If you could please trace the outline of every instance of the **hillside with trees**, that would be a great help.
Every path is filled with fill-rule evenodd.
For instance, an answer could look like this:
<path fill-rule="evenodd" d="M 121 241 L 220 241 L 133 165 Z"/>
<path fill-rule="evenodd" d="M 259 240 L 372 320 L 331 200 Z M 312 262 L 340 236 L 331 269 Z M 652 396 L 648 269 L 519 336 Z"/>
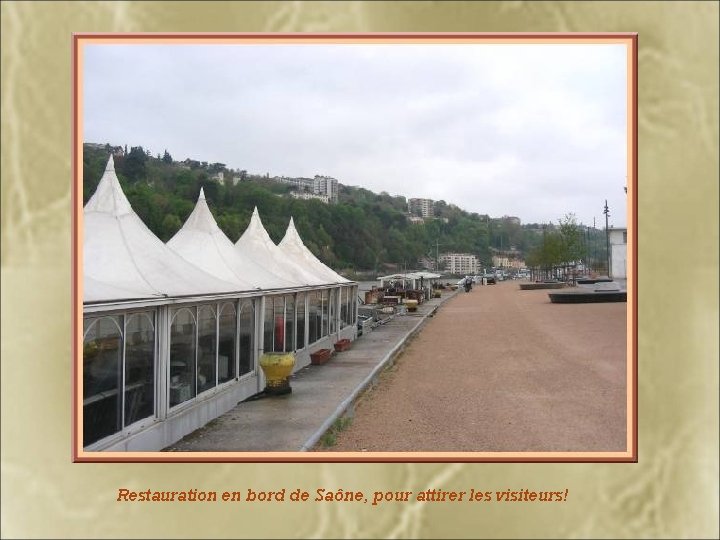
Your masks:
<path fill-rule="evenodd" d="M 225 164 L 187 160 L 177 163 L 168 152 L 154 156 L 140 146 L 127 148 L 85 143 L 83 155 L 83 194 L 85 203 L 94 192 L 104 170 L 109 154 L 114 153 L 116 174 L 135 212 L 160 239 L 167 241 L 178 231 L 194 207 L 201 187 L 219 226 L 232 241 L 236 241 L 248 225 L 254 207 L 258 208 L 262 221 L 273 241 L 278 242 L 284 234 L 291 215 L 306 246 L 325 263 L 336 269 L 353 272 L 362 271 L 382 272 L 417 268 L 422 259 L 435 260 L 436 254 L 449 251 L 474 253 L 488 267 L 493 254 L 511 250 L 517 257 L 541 253 L 548 244 L 548 235 L 560 230 L 556 225 L 521 224 L 505 219 L 492 219 L 485 215 L 470 213 L 444 201 L 437 201 L 434 208 L 435 218 L 412 224 L 408 219 L 406 198 L 340 184 L 338 204 L 326 204 L 318 200 L 305 200 L 289 197 L 290 185 L 276 182 L 268 177 L 228 169 Z M 221 173 L 226 181 L 222 183 L 216 179 Z"/>

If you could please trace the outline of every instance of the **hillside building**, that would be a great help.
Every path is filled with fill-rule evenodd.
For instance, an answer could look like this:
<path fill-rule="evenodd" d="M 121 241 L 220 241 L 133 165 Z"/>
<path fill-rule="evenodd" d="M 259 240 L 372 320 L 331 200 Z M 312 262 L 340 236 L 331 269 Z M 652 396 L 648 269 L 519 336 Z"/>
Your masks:
<path fill-rule="evenodd" d="M 499 268 L 510 268 L 521 269 L 526 267 L 524 260 L 520 258 L 512 257 L 505 255 L 492 255 L 492 266 Z"/>
<path fill-rule="evenodd" d="M 332 177 L 316 175 L 314 178 L 294 177 L 296 178 L 282 176 L 273 178 L 275 181 L 291 185 L 297 188 L 296 194 L 290 194 L 294 197 L 300 199 L 307 199 L 314 198 L 322 200 L 327 203 L 338 203 L 338 180 Z M 313 196 L 302 195 L 303 193 L 315 195 Z"/>
<path fill-rule="evenodd" d="M 308 192 L 304 191 L 294 191 L 290 193 L 290 196 L 297 199 L 306 200 L 314 199 L 319 200 L 324 203 L 328 204 L 330 200 L 328 195 L 322 195 Z"/>
<path fill-rule="evenodd" d="M 313 192 L 317 195 L 327 196 L 329 202 L 334 203 L 338 203 L 338 180 L 331 177 L 315 175 L 313 182 Z"/>
<path fill-rule="evenodd" d="M 449 274 L 463 275 L 473 275 L 478 273 L 479 266 L 479 262 L 476 256 L 468 253 L 444 253 L 439 256 L 439 264 L 441 268 L 444 266 Z"/>

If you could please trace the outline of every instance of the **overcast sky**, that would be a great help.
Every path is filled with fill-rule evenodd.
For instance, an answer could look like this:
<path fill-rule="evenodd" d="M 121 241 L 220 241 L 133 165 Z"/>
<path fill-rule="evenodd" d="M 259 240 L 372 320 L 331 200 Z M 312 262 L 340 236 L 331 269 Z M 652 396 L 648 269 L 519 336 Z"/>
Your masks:
<path fill-rule="evenodd" d="M 603 204 L 608 199 L 611 226 L 626 226 L 627 122 L 625 45 L 599 44 L 521 44 L 265 45 L 150 45 L 87 45 L 84 60 L 84 141 L 143 147 L 155 154 L 168 150 L 175 160 L 193 159 L 214 162 L 260 174 L 313 177 L 317 174 L 335 177 L 343 184 L 409 197 L 439 198 L 467 210 L 496 217 L 507 215 L 520 217 L 524 223 L 557 221 L 571 211 L 584 224 L 604 226 Z"/>

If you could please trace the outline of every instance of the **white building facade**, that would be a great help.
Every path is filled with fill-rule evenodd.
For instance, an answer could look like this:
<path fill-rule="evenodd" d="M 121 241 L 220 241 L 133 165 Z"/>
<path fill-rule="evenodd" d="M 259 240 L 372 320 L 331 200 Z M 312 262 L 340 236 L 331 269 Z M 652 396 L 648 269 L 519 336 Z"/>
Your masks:
<path fill-rule="evenodd" d="M 433 217 L 434 213 L 434 201 L 430 199 L 418 198 L 412 198 L 408 200 L 408 209 L 409 213 L 414 214 L 419 213 L 422 218 L 427 218 Z"/>
<path fill-rule="evenodd" d="M 296 198 L 303 199 L 315 198 L 323 200 L 328 199 L 324 202 L 334 203 L 338 203 L 338 180 L 332 177 L 316 175 L 313 179 L 300 177 L 295 178 L 287 177 L 274 177 L 273 180 L 291 185 L 298 189 L 297 195 L 291 195 Z M 303 192 L 315 195 L 315 197 L 302 196 Z"/>
<path fill-rule="evenodd" d="M 609 277 L 622 280 L 627 279 L 627 228 L 610 228 L 608 231 L 609 235 L 610 251 L 610 272 Z"/>
<path fill-rule="evenodd" d="M 327 196 L 330 203 L 338 203 L 338 180 L 334 178 L 325 176 L 318 176 L 320 175 L 314 177 L 313 186 L 313 192 L 317 195 Z"/>
<path fill-rule="evenodd" d="M 461 275 L 473 275 L 478 273 L 479 266 L 479 262 L 476 256 L 468 253 L 445 253 L 440 255 L 439 259 L 439 263 L 441 267 L 445 266 L 447 272 L 452 274 Z"/>
<path fill-rule="evenodd" d="M 295 192 L 291 192 L 290 196 L 297 199 L 306 200 L 314 199 L 319 200 L 327 205 L 329 202 L 329 198 L 327 195 L 323 195 L 301 191 L 297 191 Z"/>

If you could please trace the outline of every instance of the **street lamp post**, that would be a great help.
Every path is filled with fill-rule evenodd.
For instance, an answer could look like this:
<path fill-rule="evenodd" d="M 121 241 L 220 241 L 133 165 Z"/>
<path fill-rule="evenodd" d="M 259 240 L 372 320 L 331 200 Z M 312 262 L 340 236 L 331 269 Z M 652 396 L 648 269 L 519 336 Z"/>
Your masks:
<path fill-rule="evenodd" d="M 586 262 L 587 260 L 586 267 L 586 275 L 590 276 L 591 270 L 591 263 L 592 265 L 591 256 L 591 231 L 589 226 L 586 226 Z"/>
<path fill-rule="evenodd" d="M 436 266 L 435 268 L 436 272 L 439 271 L 439 239 L 436 239 Z"/>
<path fill-rule="evenodd" d="M 597 251 L 596 228 L 596 219 L 597 218 L 593 217 L 593 230 L 591 240 L 592 238 L 593 254 L 593 270 L 595 270 L 598 262 L 597 259 Z"/>
<path fill-rule="evenodd" d="M 444 244 L 439 244 L 439 239 L 436 239 L 435 246 L 435 268 L 436 272 L 439 271 L 439 246 Z M 428 254 L 431 258 L 432 256 L 432 246 L 430 246 L 430 251 Z"/>
<path fill-rule="evenodd" d="M 608 223 L 609 213 L 609 208 L 606 199 L 605 204 L 603 212 L 605 214 L 606 226 L 606 247 L 607 269 L 607 273 L 608 277 L 611 277 L 610 262 L 610 256 L 609 233 Z"/>

